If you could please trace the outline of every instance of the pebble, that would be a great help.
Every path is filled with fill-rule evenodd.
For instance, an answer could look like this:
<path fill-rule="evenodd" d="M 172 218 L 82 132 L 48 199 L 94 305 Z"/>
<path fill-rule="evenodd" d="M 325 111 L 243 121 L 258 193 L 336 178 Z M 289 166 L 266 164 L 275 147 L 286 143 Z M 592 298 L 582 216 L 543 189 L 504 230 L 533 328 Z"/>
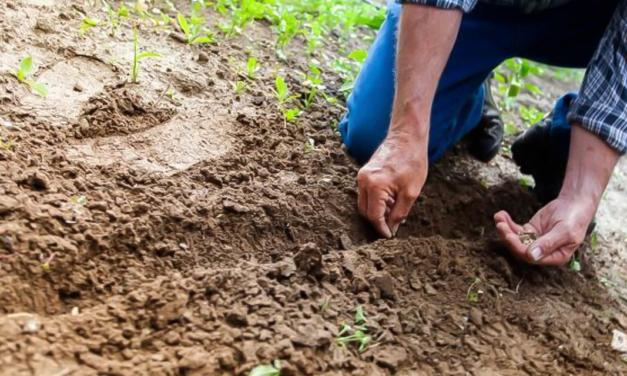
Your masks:
<path fill-rule="evenodd" d="M 40 322 L 36 319 L 32 318 L 26 321 L 22 329 L 24 333 L 27 333 L 32 334 L 37 332 L 40 330 L 41 326 Z"/>
<path fill-rule="evenodd" d="M 472 323 L 479 327 L 483 325 L 483 316 L 482 312 L 478 309 L 474 307 L 472 307 L 469 312 L 469 318 Z"/>

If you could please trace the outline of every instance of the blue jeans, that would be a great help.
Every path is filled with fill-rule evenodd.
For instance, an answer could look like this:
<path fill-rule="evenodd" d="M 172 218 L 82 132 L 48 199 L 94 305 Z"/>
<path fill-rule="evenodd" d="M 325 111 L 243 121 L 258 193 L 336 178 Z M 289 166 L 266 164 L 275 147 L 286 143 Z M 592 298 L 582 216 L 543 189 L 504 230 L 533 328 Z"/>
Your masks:
<path fill-rule="evenodd" d="M 438 85 L 432 109 L 429 142 L 429 161 L 434 162 L 443 155 L 446 150 L 457 143 L 479 123 L 485 95 L 482 84 L 492 70 L 504 60 L 511 57 L 522 57 L 549 64 L 577 68 L 584 68 L 591 58 L 609 21 L 618 1 L 575 0 L 560 7 L 530 14 L 526 14 L 514 8 L 479 3 L 473 11 L 463 16 L 458 37 Z M 394 94 L 395 76 L 396 35 L 401 7 L 392 0 L 388 0 L 387 17 L 379 32 L 359 75 L 347 103 L 348 111 L 340 123 L 339 128 L 343 142 L 352 156 L 360 163 L 366 163 L 386 136 L 389 124 Z M 566 115 L 571 97 L 560 99 L 549 126 L 561 127 L 550 132 L 557 149 L 568 151 L 570 129 Z"/>

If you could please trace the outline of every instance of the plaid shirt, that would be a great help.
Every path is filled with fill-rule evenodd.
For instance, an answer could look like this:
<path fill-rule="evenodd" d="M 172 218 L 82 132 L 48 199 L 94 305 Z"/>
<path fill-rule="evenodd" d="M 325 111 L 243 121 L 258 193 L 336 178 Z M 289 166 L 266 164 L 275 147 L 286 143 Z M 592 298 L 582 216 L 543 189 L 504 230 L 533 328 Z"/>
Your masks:
<path fill-rule="evenodd" d="M 622 154 L 627 153 L 627 0 L 621 0 L 607 29 L 587 69 L 583 84 L 577 98 L 572 102 L 568 117 L 569 121 L 580 123 L 583 127 L 599 136 L 613 148 Z M 545 9 L 564 4 L 570 0 L 479 0 L 488 3 L 517 7 L 529 12 Z M 410 3 L 434 6 L 447 9 L 457 9 L 467 12 L 471 11 L 478 0 L 396 0 L 400 3 Z"/>

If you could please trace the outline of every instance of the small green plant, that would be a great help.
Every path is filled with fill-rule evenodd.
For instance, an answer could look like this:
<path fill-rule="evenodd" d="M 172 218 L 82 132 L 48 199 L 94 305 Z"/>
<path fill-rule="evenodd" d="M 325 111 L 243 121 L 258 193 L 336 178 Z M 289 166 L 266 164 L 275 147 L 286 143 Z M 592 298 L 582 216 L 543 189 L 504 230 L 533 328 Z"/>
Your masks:
<path fill-rule="evenodd" d="M 325 88 L 322 77 L 320 69 L 314 64 L 310 64 L 309 68 L 309 72 L 305 75 L 305 79 L 302 86 L 308 87 L 308 91 L 304 98 L 304 105 L 305 109 L 309 109 L 314 102 L 319 92 L 323 92 Z"/>
<path fill-rule="evenodd" d="M 120 23 L 123 18 L 127 18 L 129 15 L 129 11 L 127 7 L 122 3 L 116 11 L 109 3 L 105 2 L 105 6 L 109 23 L 110 31 L 110 36 L 115 36 Z"/>
<path fill-rule="evenodd" d="M 533 186 L 533 182 L 530 178 L 526 177 L 522 177 L 518 179 L 518 183 L 520 187 L 525 188 L 532 188 Z"/>
<path fill-rule="evenodd" d="M 177 21 L 180 28 L 183 32 L 189 45 L 212 43 L 214 40 L 212 33 L 205 26 L 205 20 L 202 14 L 202 3 L 195 1 L 192 7 L 192 13 L 188 19 L 183 14 L 179 13 L 177 15 Z"/>
<path fill-rule="evenodd" d="M 17 71 L 14 73 L 19 82 L 23 83 L 29 86 L 32 92 L 42 97 L 46 97 L 48 93 L 47 87 L 43 84 L 38 82 L 31 78 L 31 74 L 33 70 L 33 58 L 29 55 L 21 60 Z"/>
<path fill-rule="evenodd" d="M 98 26 L 99 21 L 96 19 L 87 16 L 83 18 L 81 23 L 79 27 L 79 33 L 82 37 L 83 36 L 92 28 Z"/>
<path fill-rule="evenodd" d="M 575 255 L 573 255 L 570 260 L 569 265 L 568 263 L 568 268 L 572 271 L 576 272 L 580 272 L 581 270 L 581 264 L 577 256 Z"/>
<path fill-rule="evenodd" d="M 301 112 L 298 108 L 290 108 L 286 107 L 297 97 L 291 94 L 287 85 L 283 77 L 278 74 L 275 79 L 275 95 L 278 101 L 278 106 L 284 120 L 284 126 L 286 126 L 287 122 L 295 120 L 299 116 Z"/>
<path fill-rule="evenodd" d="M 595 252 L 598 250 L 599 242 L 598 237 L 598 233 L 595 231 L 593 231 L 590 238 L 590 246 L 593 252 Z"/>
<path fill-rule="evenodd" d="M 518 109 L 519 110 L 519 114 L 525 126 L 530 127 L 542 120 L 544 118 L 545 114 L 534 106 L 527 107 L 521 104 Z"/>
<path fill-rule="evenodd" d="M 494 79 L 498 82 L 497 89 L 503 98 L 500 104 L 501 107 L 508 111 L 516 103 L 516 99 L 523 89 L 534 94 L 541 94 L 542 90 L 535 85 L 525 81 L 531 75 L 543 75 L 543 68 L 538 64 L 527 59 L 515 58 L 511 58 L 506 61 L 494 71 Z"/>
<path fill-rule="evenodd" d="M 275 360 L 272 364 L 265 364 L 259 365 L 255 367 L 250 371 L 249 376 L 280 376 L 281 365 L 279 360 Z"/>
<path fill-rule="evenodd" d="M 478 288 L 478 286 L 481 282 L 480 278 L 476 277 L 469 287 L 467 291 L 467 301 L 471 303 L 476 303 L 480 300 L 480 295 L 484 293 L 482 290 Z"/>
<path fill-rule="evenodd" d="M 315 151 L 315 140 L 311 138 L 308 138 L 304 145 L 304 149 L 305 153 L 310 153 L 314 151 Z"/>
<path fill-rule="evenodd" d="M 243 81 L 239 80 L 233 83 L 233 88 L 236 95 L 241 95 L 246 89 L 246 83 Z"/>
<path fill-rule="evenodd" d="M 371 336 L 367 334 L 368 330 L 366 323 L 367 321 L 362 306 L 358 306 L 355 312 L 354 325 L 343 324 L 341 327 L 336 339 L 337 346 L 345 347 L 352 343 L 358 344 L 358 351 L 361 352 L 365 351 L 365 350 L 372 340 Z"/>
<path fill-rule="evenodd" d="M 134 51 L 131 69 L 130 75 L 130 79 L 132 83 L 138 83 L 139 69 L 140 69 L 139 64 L 141 61 L 147 58 L 158 58 L 162 56 L 156 52 L 146 51 L 141 52 L 139 46 L 137 29 L 133 29 L 134 41 Z"/>
<path fill-rule="evenodd" d="M 254 79 L 257 71 L 259 69 L 257 59 L 254 57 L 249 57 L 247 60 L 246 66 L 246 70 L 247 76 L 249 79 Z"/>

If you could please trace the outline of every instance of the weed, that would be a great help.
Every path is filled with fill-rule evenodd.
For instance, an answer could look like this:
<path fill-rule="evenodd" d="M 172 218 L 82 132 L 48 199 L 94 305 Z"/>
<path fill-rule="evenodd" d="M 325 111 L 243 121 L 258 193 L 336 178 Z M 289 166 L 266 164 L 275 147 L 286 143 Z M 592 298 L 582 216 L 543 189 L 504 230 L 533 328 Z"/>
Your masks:
<path fill-rule="evenodd" d="M 362 306 L 358 306 L 355 312 L 354 325 L 343 324 L 341 327 L 336 339 L 337 346 L 345 347 L 352 343 L 358 344 L 358 351 L 362 352 L 365 350 L 372 340 L 371 336 L 367 334 L 368 330 L 366 323 L 366 318 Z"/>
<path fill-rule="evenodd" d="M 79 33 L 82 37 L 83 36 L 92 28 L 98 26 L 99 21 L 96 19 L 85 16 L 82 20 L 82 21 L 79 27 Z"/>
<path fill-rule="evenodd" d="M 246 67 L 247 77 L 250 79 L 254 79 L 257 71 L 259 69 L 257 59 L 254 57 L 249 57 L 247 60 Z"/>
<path fill-rule="evenodd" d="M 507 60 L 494 71 L 494 79 L 498 82 L 497 89 L 503 98 L 500 104 L 502 108 L 509 110 L 514 104 L 519 94 L 524 90 L 536 94 L 541 94 L 542 90 L 534 84 L 524 81 L 531 75 L 543 75 L 543 68 L 538 64 L 526 59 L 516 58 L 512 58 Z"/>
<path fill-rule="evenodd" d="M 532 188 L 533 186 L 533 181 L 528 177 L 522 177 L 518 179 L 518 183 L 520 187 L 525 188 Z"/>
<path fill-rule="evenodd" d="M 513 136 L 519 133 L 520 131 L 513 122 L 509 121 L 507 122 L 506 122 L 504 126 L 505 134 L 509 136 Z"/>
<path fill-rule="evenodd" d="M 29 55 L 22 59 L 20 62 L 18 69 L 14 74 L 19 82 L 23 83 L 29 86 L 32 92 L 42 97 L 46 97 L 48 92 L 46 85 L 38 82 L 31 78 L 31 74 L 33 69 L 33 58 Z"/>
<path fill-rule="evenodd" d="M 598 233 L 595 231 L 593 231 L 590 238 L 590 246 L 593 252 L 595 252 L 598 250 L 599 242 L 598 237 Z"/>
<path fill-rule="evenodd" d="M 130 79 L 132 83 L 137 83 L 139 74 L 139 63 L 143 60 L 147 58 L 158 58 L 162 56 L 155 52 L 148 51 L 140 52 L 137 28 L 133 29 L 134 40 L 133 46 L 134 50 L 132 65 L 130 75 Z"/>
<path fill-rule="evenodd" d="M 281 365 L 279 360 L 275 360 L 272 364 L 263 364 L 255 367 L 250 371 L 249 376 L 280 376 Z"/>

